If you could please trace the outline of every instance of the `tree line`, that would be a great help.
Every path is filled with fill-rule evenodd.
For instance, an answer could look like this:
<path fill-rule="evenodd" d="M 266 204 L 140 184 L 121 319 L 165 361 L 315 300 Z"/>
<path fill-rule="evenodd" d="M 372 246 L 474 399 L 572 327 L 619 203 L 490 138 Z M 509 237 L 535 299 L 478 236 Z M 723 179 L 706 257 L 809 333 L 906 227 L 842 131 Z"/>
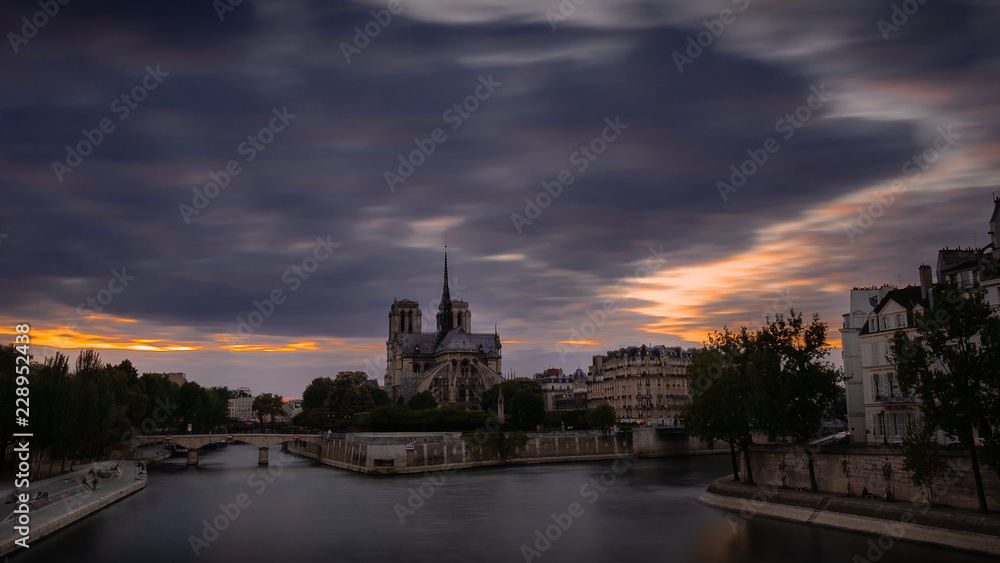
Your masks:
<path fill-rule="evenodd" d="M 62 469 L 78 458 L 107 458 L 112 447 L 134 435 L 154 433 L 191 424 L 195 432 L 209 430 L 227 421 L 229 390 L 223 387 L 205 388 L 192 381 L 179 386 L 157 372 L 140 374 L 127 358 L 116 365 L 103 362 L 95 350 L 83 350 L 71 369 L 68 357 L 59 352 L 39 362 L 32 362 L 29 376 L 31 413 L 29 431 L 33 432 L 33 451 L 48 453 L 50 470 L 59 459 Z M 13 397 L 15 385 L 14 358 L 18 353 L 13 344 L 0 345 L 0 397 Z M 4 452 L 11 442 L 13 433 L 25 431 L 15 425 L 14 417 L 3 417 L 0 421 Z M 34 460 L 39 463 L 43 455 L 37 455 Z"/>
<path fill-rule="evenodd" d="M 719 441 L 729 445 L 735 481 L 740 479 L 737 452 L 744 455 L 745 482 L 754 484 L 750 461 L 751 429 L 755 428 L 767 435 L 769 440 L 787 439 L 806 447 L 811 489 L 817 491 L 812 451 L 808 443 L 817 433 L 829 409 L 841 394 L 842 372 L 825 359 L 831 350 L 826 342 L 827 327 L 816 314 L 808 324 L 799 312 L 792 310 L 787 317 L 779 314 L 755 332 L 743 326 L 737 333 L 726 328 L 710 335 L 706 346 L 695 354 L 688 369 L 692 398 L 683 417 L 685 426 L 690 434 L 708 442 Z"/>
<path fill-rule="evenodd" d="M 615 423 L 614 410 L 606 404 L 588 411 L 546 412 L 544 406 L 544 391 L 539 381 L 528 378 L 516 378 L 504 381 L 486 390 L 480 400 L 480 410 L 469 411 L 455 408 L 440 408 L 431 391 L 416 392 L 404 405 L 401 400 L 394 404 L 384 390 L 371 385 L 365 372 L 357 371 L 340 371 L 334 378 L 326 377 L 315 378 L 303 392 L 302 412 L 293 419 L 294 424 L 316 430 L 332 430 L 363 429 L 373 431 L 469 431 L 483 428 L 486 421 L 497 416 L 499 396 L 502 388 L 504 399 L 504 428 L 510 430 L 534 430 L 540 425 L 558 426 L 563 421 L 579 429 L 589 427 L 607 430 Z"/>
<path fill-rule="evenodd" d="M 908 328 L 894 331 L 886 359 L 894 368 L 901 393 L 915 396 L 921 409 L 917 424 L 911 424 L 903 441 L 904 465 L 914 483 L 927 488 L 931 500 L 947 469 L 936 435 L 958 436 L 960 446 L 969 453 L 977 498 L 981 512 L 988 512 L 980 465 L 985 464 L 1000 474 L 1000 447 L 996 439 L 1000 425 L 1000 318 L 981 291 L 967 292 L 947 283 L 933 286 L 927 309 L 908 312 Z M 817 491 L 810 440 L 816 437 L 825 413 L 840 393 L 842 374 L 827 361 L 826 327 L 815 314 L 808 325 L 795 310 L 786 318 L 780 314 L 756 332 L 743 327 L 736 333 L 725 328 L 710 335 L 705 348 L 695 355 L 688 370 L 692 400 L 684 417 L 688 432 L 706 441 L 720 441 L 730 446 L 734 480 L 740 480 L 737 452 L 744 454 L 745 482 L 754 483 L 750 461 L 751 427 L 765 433 L 770 440 L 787 439 L 802 445 L 808 459 L 811 489 Z"/>

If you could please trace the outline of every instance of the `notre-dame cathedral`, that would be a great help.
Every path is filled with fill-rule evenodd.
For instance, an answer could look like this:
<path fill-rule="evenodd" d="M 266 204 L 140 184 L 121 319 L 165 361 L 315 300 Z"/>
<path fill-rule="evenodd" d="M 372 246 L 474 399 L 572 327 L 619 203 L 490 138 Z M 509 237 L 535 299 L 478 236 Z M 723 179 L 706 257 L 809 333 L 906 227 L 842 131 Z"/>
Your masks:
<path fill-rule="evenodd" d="M 501 382 L 501 341 L 497 333 L 471 333 L 471 313 L 467 302 L 458 300 L 454 301 L 450 297 L 447 256 L 445 251 L 443 289 L 434 332 L 422 333 L 422 317 L 419 303 L 411 300 L 394 300 L 389 312 L 389 336 L 387 342 L 387 367 L 385 377 L 385 387 L 393 401 L 404 402 L 417 393 L 430 390 L 441 407 L 455 407 L 467 409 L 481 409 L 480 398 L 484 391 Z"/>

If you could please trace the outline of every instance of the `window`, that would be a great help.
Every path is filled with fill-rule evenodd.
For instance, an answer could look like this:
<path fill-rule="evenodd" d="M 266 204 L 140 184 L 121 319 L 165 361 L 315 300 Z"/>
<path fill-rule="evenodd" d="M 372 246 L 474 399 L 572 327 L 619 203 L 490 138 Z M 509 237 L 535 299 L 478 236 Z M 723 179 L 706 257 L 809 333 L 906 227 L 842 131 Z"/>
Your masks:
<path fill-rule="evenodd" d="M 880 377 L 879 374 L 872 374 L 872 399 L 875 400 L 881 393 Z"/>
<path fill-rule="evenodd" d="M 906 321 L 905 314 L 896 314 L 897 326 L 899 328 L 905 328 L 907 324 Z"/>

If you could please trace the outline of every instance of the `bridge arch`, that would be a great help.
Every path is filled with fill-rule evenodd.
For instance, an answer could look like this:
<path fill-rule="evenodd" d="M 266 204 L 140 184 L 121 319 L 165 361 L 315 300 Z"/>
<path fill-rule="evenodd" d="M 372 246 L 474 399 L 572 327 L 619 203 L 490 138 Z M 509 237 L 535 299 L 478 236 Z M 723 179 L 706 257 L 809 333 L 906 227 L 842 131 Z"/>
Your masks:
<path fill-rule="evenodd" d="M 257 446 L 258 450 L 258 465 L 268 465 L 268 449 L 274 445 L 295 441 L 301 441 L 322 445 L 324 439 L 322 435 L 316 434 L 242 434 L 222 435 L 218 434 L 202 435 L 194 435 L 183 434 L 179 435 L 148 435 L 133 436 L 128 443 L 129 449 L 133 451 L 141 446 L 159 444 L 172 444 L 186 448 L 188 452 L 187 465 L 198 465 L 198 449 L 213 443 L 222 441 L 233 442 L 242 442 Z"/>

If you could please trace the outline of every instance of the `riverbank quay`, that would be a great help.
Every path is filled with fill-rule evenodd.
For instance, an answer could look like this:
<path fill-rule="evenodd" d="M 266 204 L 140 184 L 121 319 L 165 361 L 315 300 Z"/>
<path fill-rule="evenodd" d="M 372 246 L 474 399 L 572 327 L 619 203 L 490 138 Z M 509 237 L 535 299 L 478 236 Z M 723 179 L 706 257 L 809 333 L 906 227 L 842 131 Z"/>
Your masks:
<path fill-rule="evenodd" d="M 868 534 L 873 536 L 866 553 L 858 553 L 854 563 L 875 562 L 898 541 L 913 542 L 992 555 L 1000 555 L 1000 514 L 983 514 L 972 510 L 907 502 L 890 502 L 821 492 L 817 493 L 780 488 L 772 485 L 746 485 L 727 477 L 716 480 L 699 498 L 698 503 L 727 511 L 726 518 L 733 530 L 757 516 Z"/>
<path fill-rule="evenodd" d="M 628 457 L 666 457 L 729 452 L 721 449 L 710 450 L 700 441 L 680 432 L 672 431 L 666 432 L 653 428 L 638 428 L 631 432 L 605 433 L 597 431 L 523 432 L 523 443 L 499 456 L 487 442 L 480 444 L 475 440 L 483 435 L 455 432 L 434 432 L 408 433 L 400 432 L 328 434 L 320 444 L 295 440 L 286 443 L 288 451 L 335 467 L 368 474 L 400 474 L 503 465 L 610 460 Z"/>
<path fill-rule="evenodd" d="M 27 514 L 15 512 L 19 503 L 0 504 L 0 557 L 25 548 L 21 544 L 27 543 L 28 548 L 39 540 L 107 506 L 144 488 L 146 484 L 146 471 L 139 468 L 138 460 L 120 461 L 118 470 L 113 469 L 119 462 L 113 461 L 96 462 L 64 475 L 32 482 L 28 493 L 30 500 Z M 0 492 L 5 503 L 16 493 L 12 488 Z M 39 492 L 48 492 L 49 500 L 35 498 Z M 97 488 L 93 489 L 93 482 L 97 476 Z"/>

